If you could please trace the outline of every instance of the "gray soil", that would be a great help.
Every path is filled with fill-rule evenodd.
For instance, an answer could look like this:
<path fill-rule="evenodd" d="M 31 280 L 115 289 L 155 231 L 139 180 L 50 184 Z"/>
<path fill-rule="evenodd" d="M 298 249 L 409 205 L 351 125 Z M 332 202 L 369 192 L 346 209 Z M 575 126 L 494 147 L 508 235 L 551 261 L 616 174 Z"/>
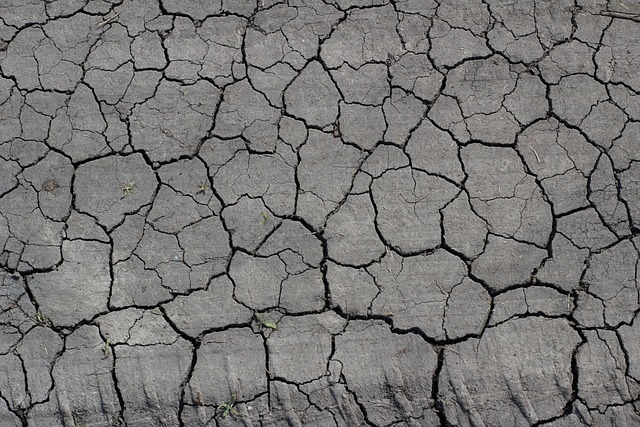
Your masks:
<path fill-rule="evenodd" d="M 639 426 L 640 422 L 640 9 L 639 1 L 563 0 L 0 0 L 0 427 L 161 426 Z"/>

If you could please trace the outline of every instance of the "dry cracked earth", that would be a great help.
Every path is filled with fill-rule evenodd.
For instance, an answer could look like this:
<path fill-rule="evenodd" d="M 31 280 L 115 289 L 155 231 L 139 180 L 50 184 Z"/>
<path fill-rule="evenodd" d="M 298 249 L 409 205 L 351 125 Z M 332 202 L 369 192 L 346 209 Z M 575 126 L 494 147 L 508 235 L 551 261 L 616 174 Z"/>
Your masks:
<path fill-rule="evenodd" d="M 0 426 L 640 426 L 640 263 L 640 3 L 583 0 L 1 0 L 0 7 Z"/>

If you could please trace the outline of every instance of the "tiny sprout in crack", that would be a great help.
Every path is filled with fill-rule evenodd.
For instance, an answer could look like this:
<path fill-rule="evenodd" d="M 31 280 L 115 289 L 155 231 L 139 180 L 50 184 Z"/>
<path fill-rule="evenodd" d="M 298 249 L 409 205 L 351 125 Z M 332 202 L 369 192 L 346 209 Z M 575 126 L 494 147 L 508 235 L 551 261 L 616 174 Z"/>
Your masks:
<path fill-rule="evenodd" d="M 103 353 L 106 354 L 107 354 L 110 349 L 112 342 L 110 338 L 107 338 L 104 342 L 102 349 Z"/>
<path fill-rule="evenodd" d="M 35 322 L 39 325 L 44 327 L 48 327 L 52 326 L 52 322 L 39 311 L 38 311 L 35 316 Z"/>
<path fill-rule="evenodd" d="M 275 330 L 276 328 L 277 330 L 277 323 L 266 320 L 260 313 L 256 311 L 254 314 L 254 316 L 256 320 L 261 326 Z"/>
<path fill-rule="evenodd" d="M 224 419 L 230 415 L 234 416 L 238 416 L 240 415 L 238 411 L 234 408 L 236 400 L 236 395 L 234 394 L 228 402 L 223 403 L 218 406 L 218 410 L 222 411 L 222 415 Z"/>
<path fill-rule="evenodd" d="M 206 182 L 202 182 L 198 185 L 198 189 L 196 193 L 197 194 L 205 194 L 210 188 L 210 187 Z"/>

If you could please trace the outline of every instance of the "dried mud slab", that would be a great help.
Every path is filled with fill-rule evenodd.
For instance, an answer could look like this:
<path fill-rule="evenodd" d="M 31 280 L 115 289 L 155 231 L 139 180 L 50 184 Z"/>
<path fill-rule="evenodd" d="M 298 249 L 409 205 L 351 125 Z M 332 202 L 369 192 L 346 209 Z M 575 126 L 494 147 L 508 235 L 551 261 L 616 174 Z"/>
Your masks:
<path fill-rule="evenodd" d="M 640 7 L 632 2 L 589 1 L 427 0 L 0 0 L 0 426 L 328 426 L 640 426 L 640 141 Z"/>

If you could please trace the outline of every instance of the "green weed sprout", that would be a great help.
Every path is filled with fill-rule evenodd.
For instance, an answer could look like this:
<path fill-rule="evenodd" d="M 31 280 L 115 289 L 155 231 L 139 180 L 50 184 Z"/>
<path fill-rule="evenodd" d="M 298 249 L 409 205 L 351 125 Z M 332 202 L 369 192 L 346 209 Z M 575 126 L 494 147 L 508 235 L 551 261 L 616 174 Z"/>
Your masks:
<path fill-rule="evenodd" d="M 134 186 L 135 184 L 132 180 L 131 182 L 123 184 L 123 198 L 134 193 Z"/>
<path fill-rule="evenodd" d="M 201 182 L 198 186 L 198 192 L 197 190 L 196 194 L 205 194 L 210 188 L 210 186 L 205 182 Z"/>
<path fill-rule="evenodd" d="M 262 211 L 260 212 L 263 218 L 260 222 L 259 225 L 262 225 L 266 223 L 270 219 L 269 215 Z"/>
<path fill-rule="evenodd" d="M 221 404 L 218 406 L 218 410 L 221 410 L 223 418 L 225 418 L 229 416 L 230 415 L 237 416 L 241 415 L 239 413 L 234 407 L 236 400 L 236 395 L 233 395 L 229 401 Z"/>
<path fill-rule="evenodd" d="M 254 314 L 255 320 L 263 326 L 274 330 L 277 329 L 277 325 L 275 322 L 267 321 L 260 313 L 256 311 Z"/>

